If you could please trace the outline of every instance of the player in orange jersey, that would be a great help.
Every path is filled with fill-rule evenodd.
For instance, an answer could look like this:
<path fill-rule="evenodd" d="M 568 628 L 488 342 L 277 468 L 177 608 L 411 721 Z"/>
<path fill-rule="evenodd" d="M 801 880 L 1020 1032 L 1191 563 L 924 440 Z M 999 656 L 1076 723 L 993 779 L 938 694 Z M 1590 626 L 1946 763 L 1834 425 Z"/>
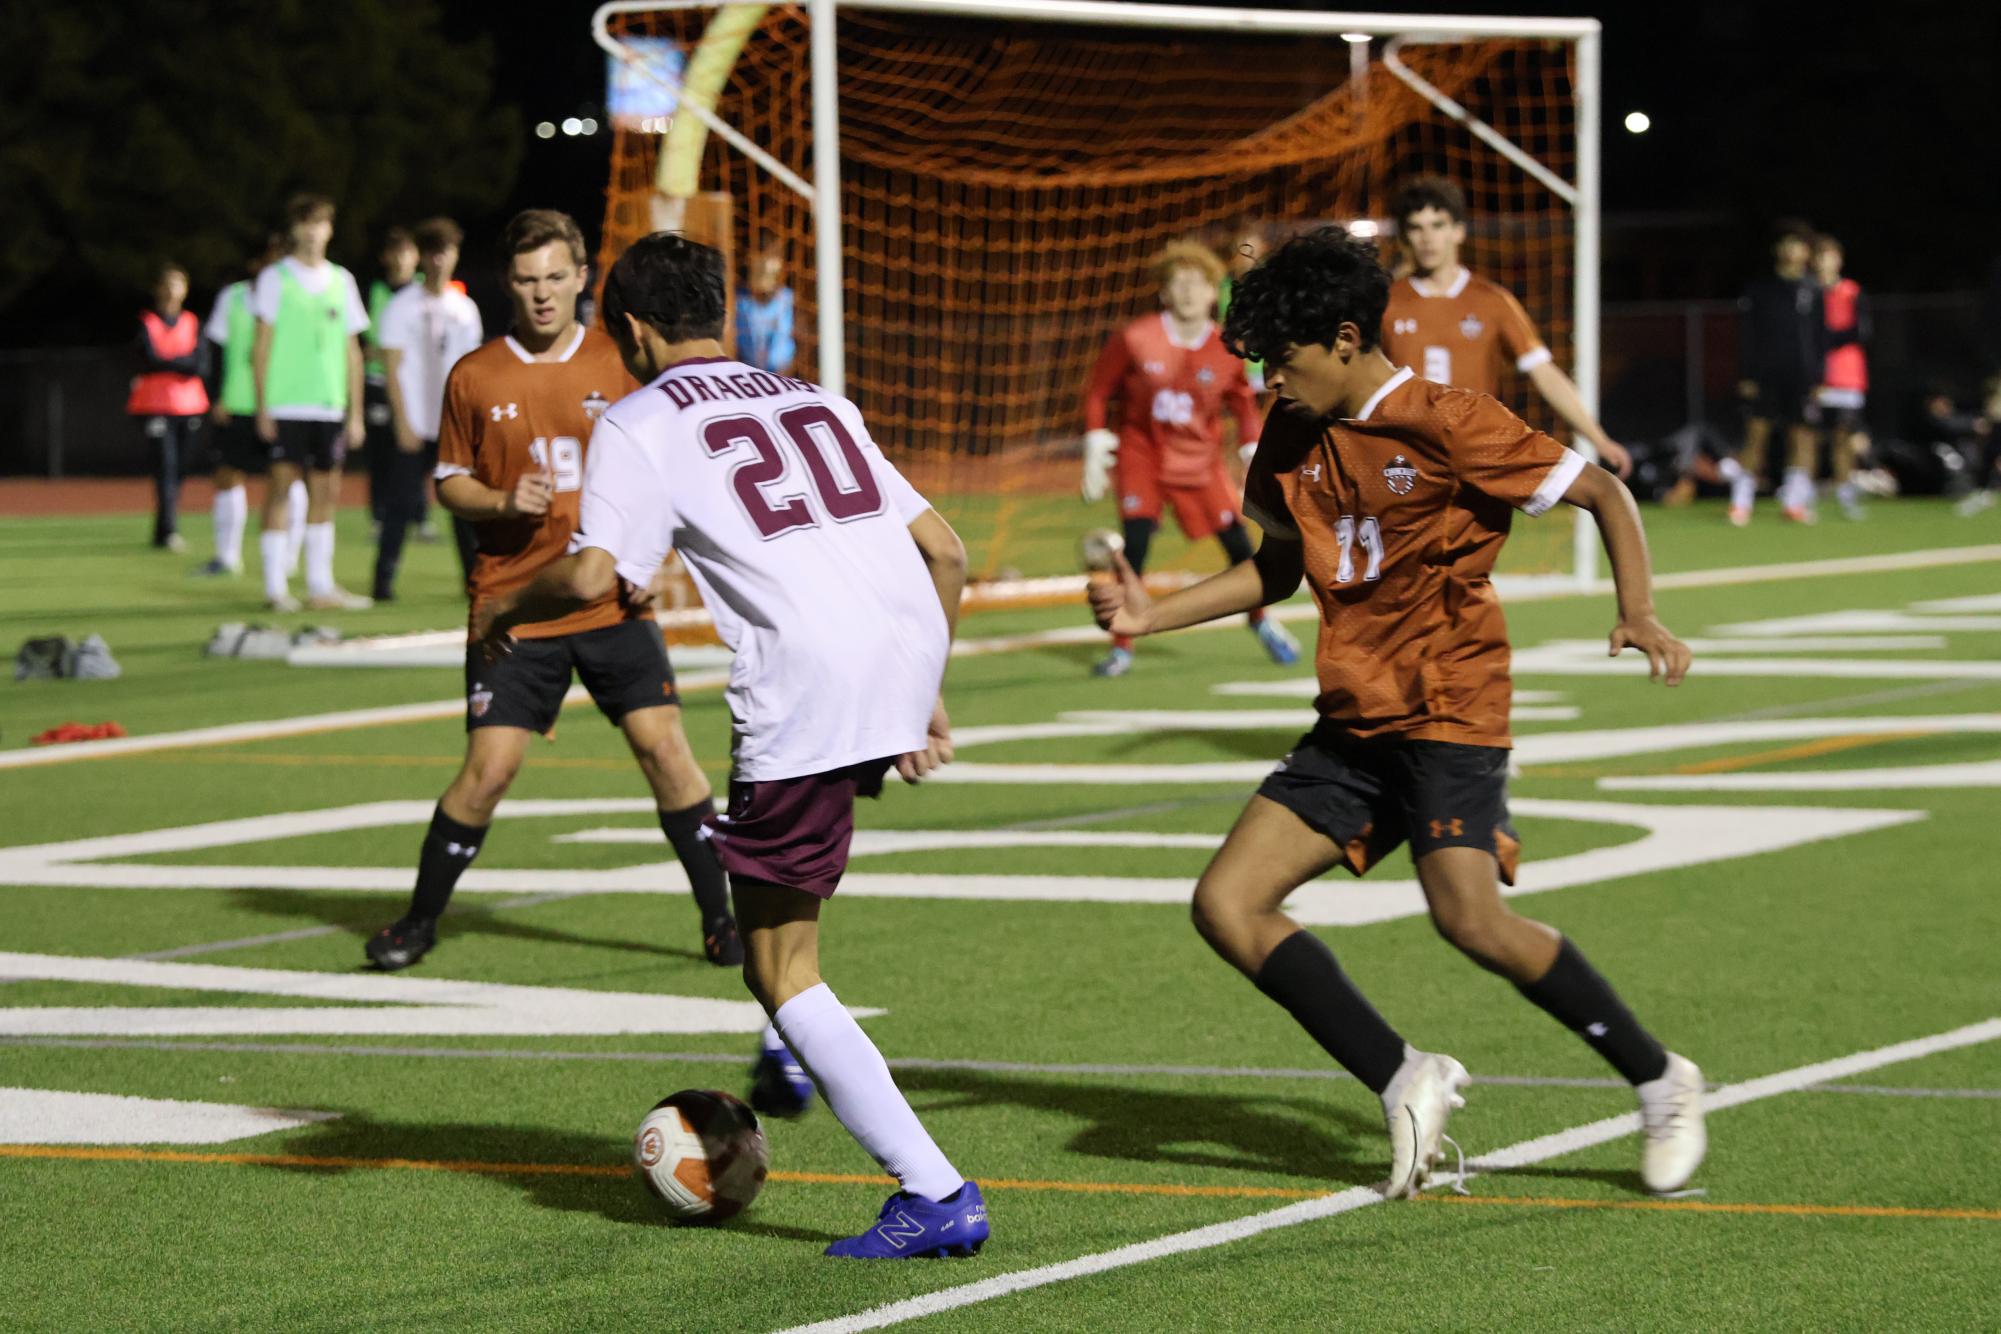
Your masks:
<path fill-rule="evenodd" d="M 1590 414 L 1571 379 L 1556 364 L 1520 303 L 1503 287 L 1473 274 L 1459 260 L 1465 242 L 1467 210 L 1463 194 L 1451 181 L 1422 177 L 1399 190 L 1392 198 L 1391 212 L 1413 268 L 1410 274 L 1392 284 L 1382 332 L 1382 348 L 1390 361 L 1430 380 L 1498 397 L 1504 361 L 1529 378 L 1540 395 L 1576 433 L 1590 440 L 1602 462 L 1622 477 L 1631 475 L 1631 457 Z"/>
<path fill-rule="evenodd" d="M 1167 246 L 1154 261 L 1163 311 L 1133 321 L 1111 337 L 1100 356 L 1085 396 L 1085 461 L 1082 495 L 1090 503 L 1102 498 L 1109 478 L 1118 497 L 1127 561 L 1141 571 L 1163 508 L 1171 505 L 1182 531 L 1192 541 L 1216 536 L 1233 564 L 1250 560 L 1253 547 L 1240 518 L 1240 496 L 1224 461 L 1222 417 L 1226 407 L 1236 422 L 1239 450 L 1248 458 L 1260 431 L 1256 401 L 1243 362 L 1223 346 L 1214 316 L 1224 269 L 1210 249 L 1189 241 Z M 1249 623 L 1272 661 L 1282 664 L 1297 662 L 1299 648 L 1286 631 L 1257 608 Z M 1131 639 L 1115 635 L 1111 652 L 1093 668 L 1099 676 L 1124 676 L 1133 663 Z M 1108 429 L 1111 400 L 1120 401 L 1120 430 Z"/>
<path fill-rule="evenodd" d="M 1339 865 L 1358 875 L 1408 841 L 1435 927 L 1474 962 L 1501 975 L 1605 1057 L 1638 1091 L 1646 1137 L 1642 1176 L 1658 1192 L 1685 1185 L 1705 1153 L 1699 1070 L 1650 1036 L 1570 940 L 1508 908 L 1499 886 L 1512 881 L 1518 844 L 1508 817 L 1509 645 L 1490 574 L 1515 510 L 1536 517 L 1562 500 L 1594 514 L 1611 561 L 1620 609 L 1609 647 L 1643 650 L 1657 679 L 1680 682 L 1690 653 L 1654 616 L 1646 540 L 1625 486 L 1486 396 L 1422 380 L 1390 363 L 1376 343 L 1390 279 L 1368 246 L 1328 227 L 1288 242 L 1238 283 L 1225 338 L 1242 356 L 1262 359 L 1281 404 L 1271 415 L 1246 482 L 1246 508 L 1265 534 L 1254 560 L 1153 603 L 1130 570 L 1091 593 L 1098 622 L 1117 634 L 1146 635 L 1232 615 L 1288 597 L 1306 580 L 1320 608 L 1318 723 L 1260 787 L 1197 885 L 1192 909 L 1200 934 L 1381 1098 L 1392 1143 L 1392 1195 L 1420 1189 L 1467 1074 L 1455 1059 L 1410 1048 L 1350 982 L 1325 944 L 1280 908 L 1297 889 Z"/>
<path fill-rule="evenodd" d="M 574 672 L 608 720 L 620 728 L 657 803 L 660 824 L 689 878 L 701 916 L 705 954 L 716 965 L 740 966 L 743 957 L 723 872 L 702 828 L 713 812 L 711 787 L 689 748 L 661 632 L 628 590 L 619 589 L 557 619 L 515 628 L 516 651 L 491 662 L 471 643 L 466 658 L 468 744 L 464 764 L 439 801 L 422 847 L 414 895 L 407 914 L 369 939 L 366 954 L 377 967 L 389 972 L 415 964 L 435 943 L 436 925 L 461 874 L 470 866 L 534 736 L 554 728 Z M 502 237 L 506 284 L 514 309 L 513 332 L 463 356 L 448 376 L 439 437 L 438 496 L 445 509 L 474 525 L 479 547 L 468 586 L 473 612 L 529 583 L 540 567 L 563 556 L 577 527 L 586 454 L 598 417 L 636 387 L 612 339 L 577 322 L 575 310 L 588 278 L 586 245 L 575 221 L 558 211 L 528 210 L 512 219 Z"/>

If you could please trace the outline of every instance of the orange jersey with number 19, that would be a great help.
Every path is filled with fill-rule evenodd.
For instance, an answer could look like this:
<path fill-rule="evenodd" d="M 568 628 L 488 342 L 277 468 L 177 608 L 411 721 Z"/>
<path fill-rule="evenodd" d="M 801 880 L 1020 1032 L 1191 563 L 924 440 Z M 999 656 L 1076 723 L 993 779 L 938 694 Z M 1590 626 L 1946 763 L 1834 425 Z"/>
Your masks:
<path fill-rule="evenodd" d="M 555 492 L 548 512 L 541 516 L 491 520 L 474 524 L 479 548 L 467 590 L 474 610 L 484 601 L 525 585 L 543 565 L 564 555 L 578 522 L 585 457 L 596 422 L 610 405 L 638 388 L 623 366 L 613 340 L 600 332 L 579 327 L 568 351 L 558 361 L 535 361 L 511 336 L 490 341 L 457 362 L 448 377 L 439 438 L 438 481 L 464 474 L 495 490 L 510 494 L 524 476 L 547 471 Z M 556 620 L 518 627 L 513 633 L 519 638 L 549 638 L 602 628 L 632 617 L 616 593 Z"/>
<path fill-rule="evenodd" d="M 1515 512 L 1539 516 L 1561 499 L 1586 461 L 1487 396 L 1417 379 L 1407 367 L 1390 378 L 1355 418 L 1316 423 L 1282 405 L 1270 415 L 1246 481 L 1245 511 L 1272 536 L 1302 543 L 1306 581 L 1320 611 L 1317 712 L 1358 739 L 1394 737 L 1496 747 L 1510 745 L 1510 656 L 1503 614 L 1489 577 Z"/>

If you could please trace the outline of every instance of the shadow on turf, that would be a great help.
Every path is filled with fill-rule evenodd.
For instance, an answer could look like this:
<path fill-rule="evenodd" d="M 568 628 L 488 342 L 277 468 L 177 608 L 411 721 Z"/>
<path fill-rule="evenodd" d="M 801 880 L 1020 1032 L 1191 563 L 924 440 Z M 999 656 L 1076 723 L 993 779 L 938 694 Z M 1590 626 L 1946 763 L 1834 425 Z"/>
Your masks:
<path fill-rule="evenodd" d="M 609 939 L 582 935 L 524 922 L 497 912 L 494 906 L 476 904 L 456 906 L 442 921 L 440 935 L 441 949 L 456 935 L 479 935 L 701 961 L 706 958 L 701 950 L 659 945 L 643 939 Z M 402 904 L 385 909 L 378 901 L 349 894 L 248 889 L 231 891 L 234 904 L 265 915 L 303 917 L 335 926 L 364 939 L 389 922 Z"/>
<path fill-rule="evenodd" d="M 629 1163 L 606 1138 L 575 1132 L 515 1126 L 381 1124 L 354 1113 L 346 1113 L 285 1144 L 284 1153 L 307 1157 L 554 1164 L 623 1167 Z M 660 1206 L 634 1177 L 489 1173 L 480 1177 L 519 1190 L 536 1207 L 592 1214 L 614 1223 L 660 1227 L 668 1224 Z M 753 1213 L 729 1224 L 730 1233 L 825 1245 L 843 1234 L 762 1222 Z M 277 1166 L 266 1169 L 292 1173 L 342 1173 L 374 1169 L 335 1167 Z"/>
<path fill-rule="evenodd" d="M 1136 1089 L 1127 1083 L 1104 1085 L 1070 1083 L 992 1072 L 903 1068 L 896 1079 L 923 1112 L 948 1106 L 1019 1106 L 1038 1112 L 1057 1112 L 1087 1123 L 1065 1144 L 1068 1151 L 1087 1156 L 1360 1184 L 1381 1179 L 1385 1149 L 1382 1118 L 1315 1099 Z"/>

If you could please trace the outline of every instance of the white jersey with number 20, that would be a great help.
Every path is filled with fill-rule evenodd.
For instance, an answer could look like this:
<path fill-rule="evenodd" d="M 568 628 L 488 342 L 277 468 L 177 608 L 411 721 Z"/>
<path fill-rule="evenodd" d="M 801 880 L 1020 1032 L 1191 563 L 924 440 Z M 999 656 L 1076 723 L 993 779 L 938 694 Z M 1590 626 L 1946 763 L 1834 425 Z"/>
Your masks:
<path fill-rule="evenodd" d="M 620 578 L 644 588 L 671 550 L 679 552 L 734 659 L 727 696 L 734 720 L 736 781 L 766 781 L 814 774 L 921 749 L 945 668 L 950 639 L 934 585 L 907 526 L 930 506 L 882 455 L 852 402 L 807 383 L 722 358 L 680 362 L 606 411 L 589 444 L 574 551 L 595 546 L 612 555 Z"/>

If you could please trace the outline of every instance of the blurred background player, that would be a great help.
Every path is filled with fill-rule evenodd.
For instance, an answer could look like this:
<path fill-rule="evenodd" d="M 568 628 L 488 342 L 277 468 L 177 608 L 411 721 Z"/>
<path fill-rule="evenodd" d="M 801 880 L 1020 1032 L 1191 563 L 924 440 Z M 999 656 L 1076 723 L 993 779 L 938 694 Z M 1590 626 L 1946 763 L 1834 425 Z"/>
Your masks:
<path fill-rule="evenodd" d="M 252 359 L 258 438 L 269 448 L 269 474 L 260 546 L 266 602 L 276 612 L 300 609 L 287 587 L 292 553 L 285 530 L 285 495 L 303 471 L 310 503 L 303 537 L 307 606 L 316 610 L 361 609 L 370 601 L 344 591 L 334 582 L 335 515 L 342 461 L 363 439 L 363 360 L 357 337 L 369 324 L 353 274 L 325 257 L 333 232 L 335 205 L 324 196 L 302 192 L 287 207 L 289 254 L 257 275 L 252 304 L 257 323 Z"/>
<path fill-rule="evenodd" d="M 1506 626 L 1489 577 L 1516 509 L 1533 519 L 1563 501 L 1593 513 L 1610 560 L 1619 608 L 1609 647 L 1641 649 L 1656 678 L 1679 684 L 1690 653 L 1655 617 L 1646 544 L 1635 503 L 1623 484 L 1487 397 L 1425 380 L 1392 365 L 1377 345 L 1390 279 L 1369 245 L 1332 226 L 1291 240 L 1241 281 L 1226 336 L 1233 347 L 1264 360 L 1279 398 L 1246 481 L 1246 503 L 1265 535 L 1255 560 L 1152 603 L 1135 574 L 1092 586 L 1098 623 L 1136 635 L 1195 625 L 1289 597 L 1305 580 L 1320 608 L 1318 721 L 1254 795 L 1194 890 L 1193 919 L 1203 937 L 1380 1098 L 1392 1146 L 1391 1196 L 1419 1191 L 1468 1075 L 1456 1059 L 1411 1048 L 1347 977 L 1324 942 L 1281 911 L 1298 887 L 1342 865 L 1358 876 L 1407 841 L 1433 923 L 1442 936 L 1587 1042 L 1637 1090 L 1645 1136 L 1643 1179 L 1652 1191 L 1679 1190 L 1704 1156 L 1700 1070 L 1652 1037 L 1569 939 L 1510 910 L 1499 886 L 1513 883 L 1518 845 L 1506 794 L 1511 704 Z"/>
<path fill-rule="evenodd" d="M 1084 403 L 1086 431 L 1082 496 L 1088 503 L 1102 500 L 1108 479 L 1116 492 L 1127 562 L 1141 573 L 1163 508 L 1169 505 L 1189 541 L 1216 537 L 1233 565 L 1250 559 L 1253 545 L 1240 517 L 1241 499 L 1224 458 L 1223 414 L 1226 407 L 1235 422 L 1240 452 L 1254 448 L 1260 429 L 1259 414 L 1243 363 L 1223 346 L 1214 317 L 1224 266 L 1207 246 L 1186 241 L 1169 244 L 1153 261 L 1162 310 L 1131 322 L 1108 339 L 1087 388 Z M 1282 665 L 1298 661 L 1298 647 L 1289 634 L 1259 608 L 1250 613 L 1250 625 L 1271 660 Z M 1097 676 L 1117 677 L 1131 671 L 1133 655 L 1130 637 L 1114 636 L 1112 649 L 1093 669 Z M 1115 398 L 1120 406 L 1120 429 L 1108 429 L 1109 406 Z"/>
<path fill-rule="evenodd" d="M 258 438 L 255 430 L 256 394 L 252 364 L 256 322 L 252 307 L 252 290 L 259 273 L 283 253 L 284 239 L 274 234 L 246 260 L 246 278 L 226 284 L 218 294 L 204 329 L 206 340 L 221 352 L 210 357 L 217 379 L 211 407 L 214 442 L 213 502 L 214 556 L 195 572 L 205 576 L 235 575 L 242 570 L 242 542 L 248 515 L 246 477 L 265 470 L 269 451 Z M 302 542 L 307 500 L 302 480 L 294 483 L 287 498 L 287 540 Z"/>
<path fill-rule="evenodd" d="M 497 602 L 476 633 L 503 651 L 513 623 L 548 616 L 626 585 L 645 587 L 671 547 L 678 547 L 737 662 L 728 695 L 734 730 L 730 809 L 713 830 L 745 928 L 745 983 L 842 1125 L 899 1184 L 869 1229 L 828 1246 L 830 1256 L 888 1260 L 975 1253 L 989 1234 L 981 1190 L 954 1168 L 918 1119 L 874 1044 L 819 975 L 819 916 L 847 867 L 856 797 L 878 795 L 891 766 L 912 783 L 950 759 L 950 733 L 940 691 L 966 575 L 966 553 L 957 535 L 881 454 L 853 403 L 800 380 L 773 378 L 723 354 L 728 285 L 721 254 L 676 234 L 656 233 L 631 245 L 606 279 L 603 310 L 629 370 L 652 387 L 619 403 L 601 424 L 591 452 L 576 553 Z"/>
<path fill-rule="evenodd" d="M 1748 404 L 1743 453 L 1739 460 L 1724 460 L 1720 469 L 1732 486 L 1730 519 L 1739 526 L 1750 521 L 1756 490 L 1766 471 L 1768 443 L 1775 427 L 1784 429 L 1788 459 L 1778 495 L 1784 517 L 1799 523 L 1814 520 L 1814 466 L 1818 443 L 1809 419 L 1809 400 L 1825 368 L 1826 327 L 1820 288 L 1810 271 L 1811 239 L 1805 224 L 1789 221 L 1780 223 L 1773 248 L 1773 270 L 1748 284 L 1741 298 L 1741 361 L 1740 396 Z"/>
<path fill-rule="evenodd" d="M 132 382 L 125 411 L 140 421 L 142 434 L 153 454 L 156 504 L 152 546 L 179 553 L 186 547 L 178 532 L 178 497 L 182 470 L 194 458 L 193 447 L 210 404 L 204 381 L 206 354 L 199 319 L 184 307 L 189 285 L 186 272 L 177 263 L 163 263 L 156 276 L 151 307 L 140 314 L 137 344 L 142 371 Z"/>
<path fill-rule="evenodd" d="M 452 282 L 464 233 L 452 219 L 437 217 L 419 223 L 414 233 L 424 277 L 402 289 L 383 309 L 374 333 L 385 372 L 392 447 L 372 591 L 376 601 L 394 600 L 397 571 L 408 531 L 422 522 L 429 474 L 434 469 L 447 377 L 454 364 L 483 343 L 483 330 L 478 306 Z M 461 548 L 462 574 L 471 579 L 474 551 Z"/>
<path fill-rule="evenodd" d="M 390 488 L 390 469 L 396 449 L 387 386 L 387 375 L 379 347 L 379 334 L 383 314 L 393 297 L 413 283 L 417 274 L 418 256 L 415 240 L 407 228 L 393 225 L 385 231 L 383 245 L 378 257 L 381 272 L 369 285 L 366 304 L 371 328 L 363 333 L 364 359 L 364 406 L 365 446 L 371 520 L 378 530 L 384 518 L 383 507 Z"/>
<path fill-rule="evenodd" d="M 735 335 L 738 359 L 748 365 L 779 374 L 791 374 L 797 353 L 795 334 L 794 292 L 784 281 L 784 255 L 775 246 L 757 252 L 750 265 L 748 286 L 738 292 L 735 316 Z"/>
<path fill-rule="evenodd" d="M 1865 516 L 1853 474 L 1870 447 L 1863 413 L 1868 382 L 1867 347 L 1872 331 L 1868 299 L 1856 281 L 1843 275 L 1844 253 L 1839 240 L 1823 234 L 1814 239 L 1812 263 L 1823 306 L 1826 354 L 1815 403 L 1829 445 L 1830 467 L 1837 503 L 1846 518 L 1859 519 Z"/>
<path fill-rule="evenodd" d="M 1392 197 L 1391 212 L 1411 268 L 1409 274 L 1392 284 L 1382 335 L 1384 353 L 1393 364 L 1410 367 L 1420 378 L 1499 397 L 1503 358 L 1528 379 L 1544 400 L 1575 433 L 1590 441 L 1603 465 L 1624 478 L 1632 472 L 1631 456 L 1590 414 L 1571 379 L 1557 366 L 1519 301 L 1502 286 L 1473 274 L 1461 263 L 1468 213 L 1463 194 L 1456 183 L 1428 176 L 1408 183 Z"/>
<path fill-rule="evenodd" d="M 1225 322 L 1235 282 L 1258 263 L 1266 251 L 1266 239 L 1262 226 L 1251 222 L 1240 229 L 1230 243 L 1225 256 L 1227 271 L 1219 287 L 1216 319 Z M 1262 362 L 1245 362 L 1246 378 L 1256 393 L 1264 390 Z M 1241 452 L 1247 465 L 1252 448 L 1244 447 Z"/>
<path fill-rule="evenodd" d="M 473 861 L 535 735 L 552 732 L 574 673 L 610 722 L 620 728 L 656 801 L 659 823 L 688 876 L 700 914 L 704 955 L 717 966 L 741 964 L 742 951 L 722 869 L 702 830 L 714 811 L 710 784 L 689 748 L 661 630 L 641 606 L 615 588 L 557 617 L 514 628 L 514 652 L 491 662 L 469 641 L 465 663 L 467 748 L 462 768 L 440 798 L 422 846 L 413 896 L 407 914 L 372 937 L 365 949 L 374 965 L 388 972 L 413 965 L 435 945 L 437 924 L 461 875 Z M 588 279 L 586 246 L 575 220 L 554 210 L 527 210 L 510 221 L 500 242 L 505 282 L 514 313 L 513 331 L 461 358 L 446 380 L 437 470 L 441 505 L 475 525 L 479 548 L 469 590 L 472 616 L 527 584 L 541 566 L 562 557 L 577 526 L 586 455 L 600 415 L 637 386 L 627 374 L 613 340 L 578 323 L 575 310 Z"/>

